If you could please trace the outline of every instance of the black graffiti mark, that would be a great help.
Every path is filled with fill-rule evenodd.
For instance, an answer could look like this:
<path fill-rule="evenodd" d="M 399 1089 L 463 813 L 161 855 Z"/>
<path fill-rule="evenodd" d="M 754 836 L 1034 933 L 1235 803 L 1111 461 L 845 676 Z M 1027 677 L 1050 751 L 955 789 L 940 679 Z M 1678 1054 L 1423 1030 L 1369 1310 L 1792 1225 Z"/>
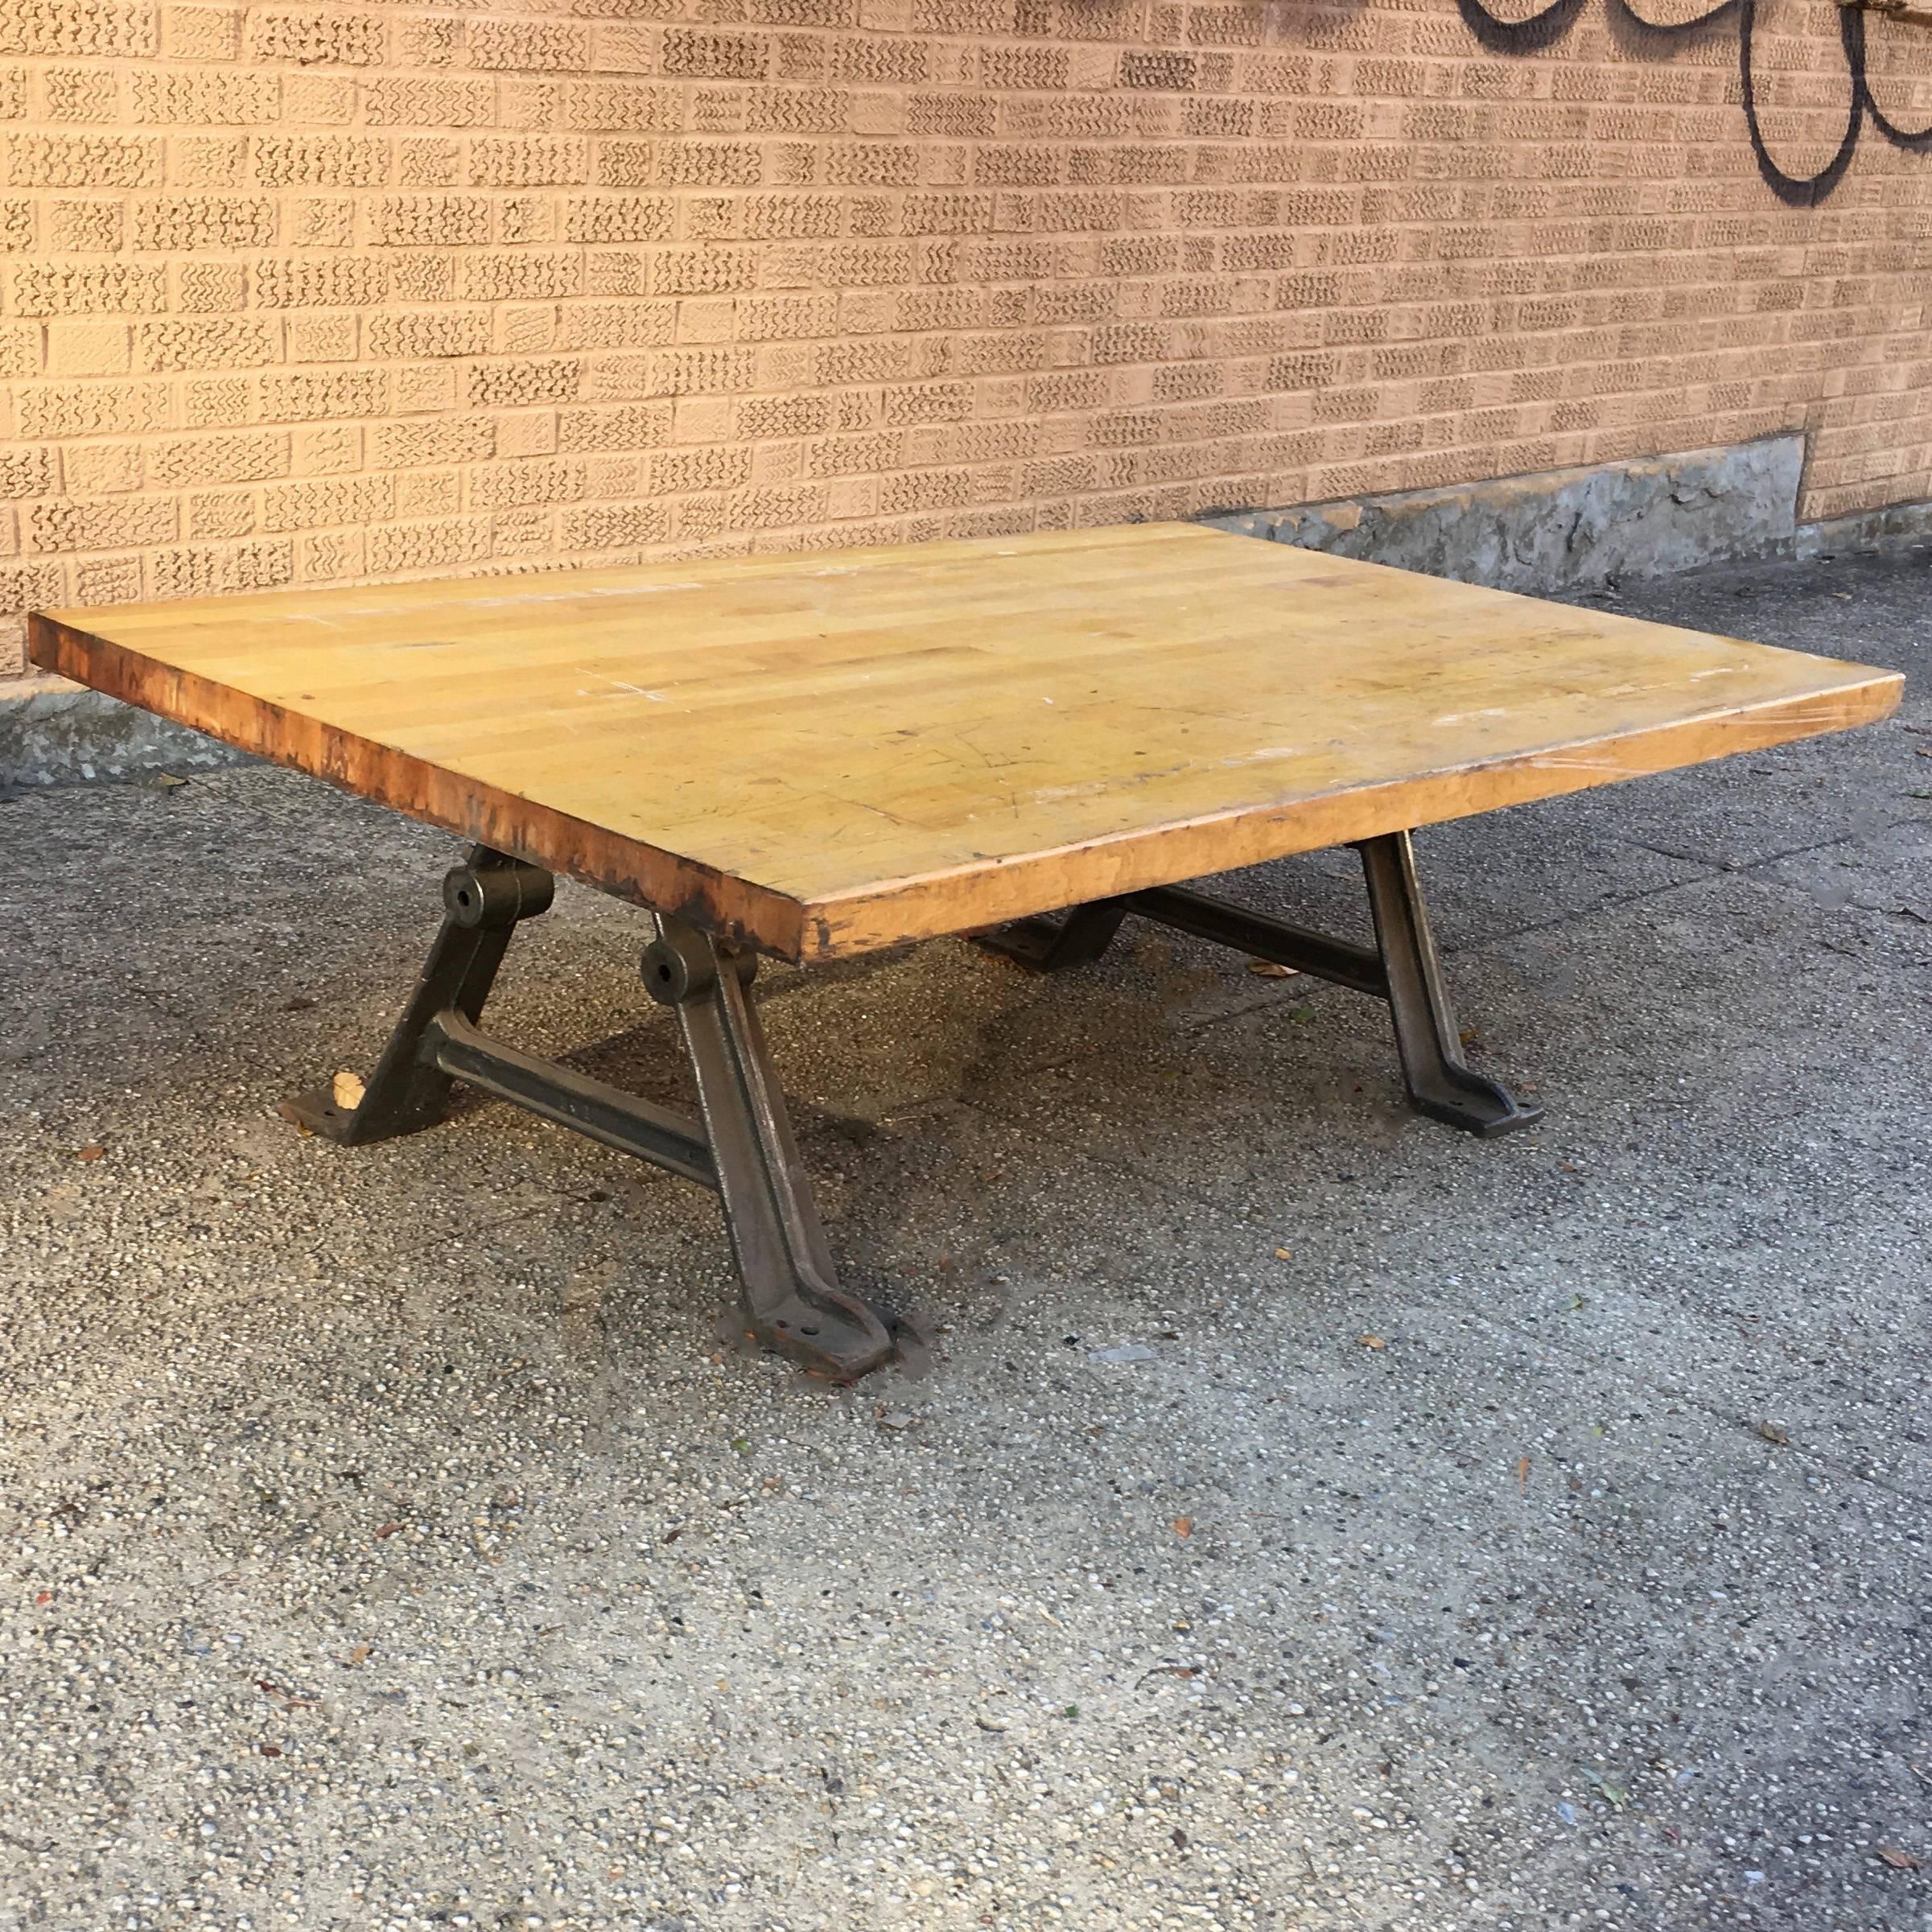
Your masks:
<path fill-rule="evenodd" d="M 1521 21 L 1507 21 L 1490 14 L 1478 0 L 1457 0 L 1462 17 L 1481 43 L 1491 51 L 1520 56 L 1541 50 L 1567 31 L 1583 7 L 1584 0 L 1555 0 L 1543 10 Z"/>
<path fill-rule="evenodd" d="M 1932 125 L 1916 131 L 1901 128 L 1885 113 L 1872 92 L 1867 71 L 1867 15 L 1856 6 L 1839 7 L 1839 26 L 1848 68 L 1848 93 L 1845 130 L 1832 156 L 1813 175 L 1794 175 L 1781 167 L 1769 152 L 1761 125 L 1751 56 L 1759 0 L 1721 0 L 1706 12 L 1680 23 L 1647 19 L 1629 0 L 1606 0 L 1614 15 L 1639 37 L 1672 43 L 1706 32 L 1735 15 L 1738 26 L 1742 103 L 1749 138 L 1762 178 L 1779 199 L 1793 206 L 1816 206 L 1833 192 L 1852 163 L 1868 121 L 1891 144 L 1913 152 L 1932 152 Z M 1581 12 L 1585 0 L 1557 0 L 1522 20 L 1506 20 L 1489 12 L 1481 0 L 1457 0 L 1462 19 L 1480 43 L 1492 51 L 1515 56 L 1532 54 L 1552 44 L 1568 31 Z"/>

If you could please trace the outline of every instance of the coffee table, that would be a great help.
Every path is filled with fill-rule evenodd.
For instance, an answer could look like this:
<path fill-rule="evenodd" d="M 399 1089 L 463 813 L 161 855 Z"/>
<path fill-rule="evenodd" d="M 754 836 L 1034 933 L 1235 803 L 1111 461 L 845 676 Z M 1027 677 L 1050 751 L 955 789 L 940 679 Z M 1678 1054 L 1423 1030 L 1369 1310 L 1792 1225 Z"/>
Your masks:
<path fill-rule="evenodd" d="M 739 1271 L 748 1332 L 820 1374 L 848 1380 L 894 1357 L 892 1321 L 838 1283 L 749 990 L 759 954 L 808 964 L 952 934 L 973 935 L 1033 970 L 1060 970 L 1095 960 L 1129 917 L 1152 920 L 1386 1001 L 1409 1096 L 1424 1114 L 1486 1137 L 1531 1124 L 1538 1112 L 1464 1063 L 1414 865 L 1412 829 L 1872 722 L 1896 707 L 1903 681 L 1890 672 L 1472 587 L 1182 524 L 1152 524 L 915 546 L 326 588 L 36 613 L 29 638 L 34 662 L 472 841 L 443 884 L 444 921 L 414 995 L 357 1105 L 321 1090 L 287 1109 L 311 1131 L 354 1147 L 434 1125 L 458 1081 L 718 1191 Z M 648 995 L 676 1010 L 696 1082 L 700 1118 L 686 1118 L 486 1034 L 480 1016 L 516 925 L 548 908 L 558 872 L 640 905 L 652 921 L 641 969 Z M 1209 896 L 1185 881 L 1344 843 L 1360 852 L 1377 943 L 1337 940 Z"/>

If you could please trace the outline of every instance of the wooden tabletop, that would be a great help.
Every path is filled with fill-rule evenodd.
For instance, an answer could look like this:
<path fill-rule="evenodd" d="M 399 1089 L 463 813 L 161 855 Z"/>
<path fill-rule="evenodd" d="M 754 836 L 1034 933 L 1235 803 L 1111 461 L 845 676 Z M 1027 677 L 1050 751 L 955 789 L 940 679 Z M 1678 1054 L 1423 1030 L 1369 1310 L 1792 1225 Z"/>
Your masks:
<path fill-rule="evenodd" d="M 1891 712 L 1902 680 L 1887 672 L 1448 582 L 1186 525 L 1152 525 L 934 545 L 275 593 L 46 613 L 32 620 L 35 662 L 496 848 L 799 959 L 854 954 L 1854 726 Z"/>

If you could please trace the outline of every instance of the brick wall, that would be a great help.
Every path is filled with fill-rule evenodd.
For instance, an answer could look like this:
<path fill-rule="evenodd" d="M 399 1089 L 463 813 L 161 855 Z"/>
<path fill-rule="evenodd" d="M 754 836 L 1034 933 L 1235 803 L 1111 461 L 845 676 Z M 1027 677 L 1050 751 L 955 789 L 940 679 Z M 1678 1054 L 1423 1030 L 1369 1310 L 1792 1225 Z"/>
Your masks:
<path fill-rule="evenodd" d="M 1452 1 L 1151 0 L 536 0 L 509 9 L 0 0 L 0 669 L 17 663 L 18 612 L 29 607 L 673 554 L 999 532 L 1402 488 L 1810 429 L 1809 515 L 1932 496 L 1932 333 L 1925 312 L 1932 159 L 1870 138 L 1822 206 L 1790 208 L 1770 192 L 1745 136 L 1735 16 L 1682 46 L 1656 48 L 1589 7 L 1561 43 L 1527 58 L 1484 51 Z M 1766 147 L 1794 173 L 1818 168 L 1839 143 L 1850 77 L 1831 0 L 1760 3 L 1753 65 Z M 1898 125 L 1932 122 L 1932 35 L 1872 21 L 1870 90 Z"/>

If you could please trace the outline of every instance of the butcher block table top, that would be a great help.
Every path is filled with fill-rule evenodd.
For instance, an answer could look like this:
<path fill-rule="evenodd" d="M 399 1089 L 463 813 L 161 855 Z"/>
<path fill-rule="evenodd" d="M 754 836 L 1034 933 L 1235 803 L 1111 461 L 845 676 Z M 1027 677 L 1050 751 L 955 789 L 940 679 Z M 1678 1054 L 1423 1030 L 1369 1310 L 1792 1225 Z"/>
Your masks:
<path fill-rule="evenodd" d="M 1894 709 L 1902 680 L 1879 669 L 1457 583 L 1188 525 L 1165 523 L 936 544 L 266 593 L 39 613 L 31 627 L 35 663 L 478 842 L 795 960 L 835 957 L 966 929 L 1859 725 Z"/>

